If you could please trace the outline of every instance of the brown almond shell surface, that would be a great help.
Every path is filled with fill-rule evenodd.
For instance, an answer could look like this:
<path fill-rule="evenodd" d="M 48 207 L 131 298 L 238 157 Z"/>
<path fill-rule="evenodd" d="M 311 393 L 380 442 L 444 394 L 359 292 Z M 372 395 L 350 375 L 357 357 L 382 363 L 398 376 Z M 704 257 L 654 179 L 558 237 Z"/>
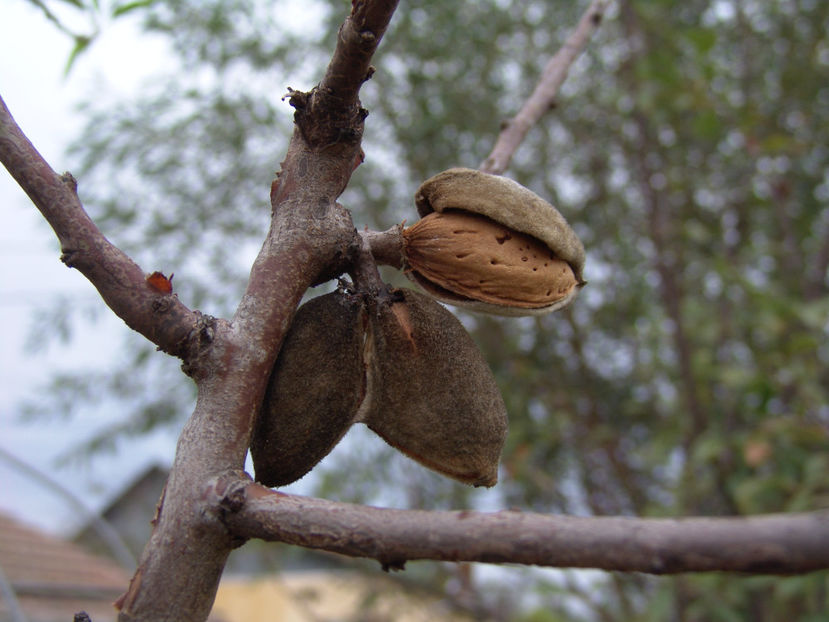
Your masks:
<path fill-rule="evenodd" d="M 429 214 L 403 232 L 405 257 L 411 268 L 434 284 L 469 298 L 495 304 L 531 309 L 547 307 L 569 296 L 578 284 L 569 264 L 558 257 L 540 241 L 528 235 L 515 231 L 484 216 L 458 210 L 446 210 Z"/>
<path fill-rule="evenodd" d="M 365 307 L 359 298 L 335 292 L 312 299 L 300 307 L 286 336 L 270 378 L 265 398 L 252 435 L 251 450 L 256 480 L 267 486 L 285 485 L 302 477 L 333 449 L 353 422 L 364 396 L 365 388 L 365 373 L 363 359 L 363 327 Z"/>
<path fill-rule="evenodd" d="M 409 289 L 400 289 L 398 302 L 380 303 L 369 313 L 370 335 L 373 346 L 370 364 L 373 377 L 372 399 L 362 421 L 391 445 L 425 466 L 467 484 L 489 486 L 496 484 L 498 465 L 507 430 L 506 409 L 493 375 L 476 345 L 461 324 L 452 314 L 429 297 Z"/>
<path fill-rule="evenodd" d="M 511 316 L 546 314 L 569 304 L 583 284 L 583 273 L 585 254 L 583 245 L 563 216 L 549 203 L 533 192 L 510 179 L 467 168 L 452 168 L 435 175 L 422 183 L 415 195 L 416 208 L 422 217 L 435 212 L 441 213 L 447 210 L 460 210 L 484 216 L 515 231 L 528 235 L 542 242 L 559 258 L 569 265 L 578 285 L 567 293 L 546 306 L 525 306 L 473 298 L 451 290 L 415 270 L 408 271 L 407 275 L 430 295 L 437 299 L 450 304 L 488 313 Z"/>

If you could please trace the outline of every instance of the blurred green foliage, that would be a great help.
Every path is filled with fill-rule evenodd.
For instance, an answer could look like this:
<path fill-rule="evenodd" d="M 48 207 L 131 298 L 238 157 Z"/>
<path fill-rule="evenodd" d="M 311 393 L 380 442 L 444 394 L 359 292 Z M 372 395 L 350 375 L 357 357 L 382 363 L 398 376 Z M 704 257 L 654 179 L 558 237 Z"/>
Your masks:
<path fill-rule="evenodd" d="M 572 223 L 588 249 L 587 286 L 570 309 L 539 319 L 497 319 L 459 313 L 496 372 L 511 417 L 500 485 L 493 491 L 470 491 L 419 468 L 358 429 L 313 473 L 316 491 L 331 498 L 429 508 L 514 506 L 544 512 L 664 516 L 745 514 L 806 510 L 829 506 L 829 285 L 829 3 L 818 0 L 618 0 L 565 84 L 555 108 L 527 137 L 507 174 L 554 202 Z M 284 3 L 156 0 L 145 11 L 146 30 L 167 34 L 179 63 L 132 101 L 109 101 L 98 94 L 86 105 L 88 123 L 73 148 L 83 201 L 107 235 L 148 269 L 175 271 L 177 292 L 186 304 L 217 316 L 231 314 L 269 219 L 268 189 L 291 134 L 291 109 L 279 99 L 288 86 L 308 90 L 322 75 L 348 2 L 316 0 L 301 4 L 308 23 L 298 28 Z M 401 5 L 375 59 L 378 71 L 361 93 L 368 116 L 364 144 L 366 158 L 340 202 L 352 209 L 357 227 L 385 228 L 416 216 L 411 196 L 421 180 L 452 165 L 476 167 L 490 151 L 502 120 L 514 115 L 587 3 L 537 0 L 412 0 Z M 474 584 L 481 619 L 648 621 L 819 620 L 829 611 L 827 574 L 785 578 L 700 575 L 661 579 L 613 574 L 516 572 L 514 578 Z M 156 371 L 163 390 L 143 396 L 134 378 L 156 364 L 147 346 L 133 346 L 123 370 L 107 370 L 106 377 L 56 378 L 57 399 L 77 408 L 93 381 L 123 395 L 131 412 L 109 435 L 182 422 L 193 394 L 185 378 Z M 457 579 L 454 566 L 413 565 L 411 574 L 449 589 Z"/>
<path fill-rule="evenodd" d="M 38 9 L 47 20 L 74 42 L 65 65 L 65 74 L 69 74 L 77 61 L 90 47 L 110 20 L 123 17 L 151 6 L 159 0 L 26 0 L 27 3 Z"/>

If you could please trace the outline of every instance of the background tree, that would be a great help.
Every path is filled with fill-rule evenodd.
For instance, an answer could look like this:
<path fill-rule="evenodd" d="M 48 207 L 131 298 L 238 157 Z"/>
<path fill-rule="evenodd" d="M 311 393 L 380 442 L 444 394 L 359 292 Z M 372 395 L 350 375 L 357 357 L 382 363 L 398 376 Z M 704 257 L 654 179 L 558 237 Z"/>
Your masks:
<path fill-rule="evenodd" d="M 537 511 L 621 515 L 745 514 L 812 509 L 826 504 L 828 251 L 826 131 L 829 8 L 820 3 L 786 1 L 665 3 L 620 1 L 564 87 L 554 114 L 530 133 L 512 161 L 509 175 L 552 200 L 571 220 L 588 248 L 587 287 L 570 311 L 521 322 L 462 315 L 497 374 L 510 412 L 510 433 L 499 488 L 482 496 L 411 466 L 387 448 L 360 435 L 319 467 L 318 492 L 338 499 L 433 508 L 513 505 Z M 172 266 L 180 300 L 218 317 L 231 316 L 268 217 L 259 207 L 276 164 L 284 157 L 290 125 L 272 90 L 274 83 L 314 84 L 342 17 L 340 3 L 318 4 L 328 17 L 324 30 L 286 33 L 266 3 L 234 3 L 155 2 L 146 17 L 147 29 L 168 34 L 187 71 L 147 91 L 146 98 L 117 107 L 89 105 L 90 123 L 75 147 L 83 201 L 103 230 L 142 265 Z M 413 215 L 410 196 L 421 179 L 452 165 L 476 166 L 490 153 L 499 119 L 512 115 L 536 82 L 542 60 L 558 47 L 584 7 L 543 2 L 423 2 L 399 10 L 375 62 L 380 70 L 361 92 L 371 114 L 363 144 L 367 157 L 339 201 L 353 210 L 356 225 L 382 229 Z M 609 575 L 602 590 L 583 590 L 575 579 L 568 587 L 601 619 L 729 619 L 750 610 L 754 619 L 815 619 L 826 607 L 826 577 L 823 573 L 789 579 L 704 576 L 668 580 Z M 164 424 L 179 425 L 193 398 L 191 385 L 170 372 L 146 343 L 122 370 L 99 377 L 59 378 L 60 397 L 72 403 L 94 383 L 127 390 L 129 413 L 94 443 Z M 541 590 L 539 611 L 554 609 L 559 593 Z M 158 387 L 151 400 L 140 387 Z"/>

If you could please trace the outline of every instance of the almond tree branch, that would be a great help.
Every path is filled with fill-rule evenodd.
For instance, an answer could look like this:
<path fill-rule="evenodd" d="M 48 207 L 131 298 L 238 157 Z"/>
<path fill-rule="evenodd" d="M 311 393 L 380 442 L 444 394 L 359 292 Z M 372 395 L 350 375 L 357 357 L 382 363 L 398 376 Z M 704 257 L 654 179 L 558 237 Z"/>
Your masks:
<path fill-rule="evenodd" d="M 130 327 L 143 335 L 165 352 L 186 359 L 196 354 L 204 319 L 199 313 L 187 309 L 175 295 L 162 293 L 147 284 L 146 275 L 136 263 L 106 239 L 84 210 L 77 194 L 77 183 L 69 172 L 59 176 L 42 157 L 15 122 L 4 101 L 0 97 L 0 160 L 50 224 L 58 238 L 62 249 L 61 259 L 67 266 L 78 269 L 96 288 L 108 306 Z"/>
<path fill-rule="evenodd" d="M 491 153 L 480 166 L 481 171 L 493 174 L 502 174 L 508 168 L 511 158 L 531 127 L 553 106 L 560 87 L 566 78 L 570 67 L 582 52 L 588 41 L 600 24 L 610 0 L 593 0 L 564 44 L 548 62 L 535 89 L 515 117 L 508 121 L 500 133 Z"/>
<path fill-rule="evenodd" d="M 336 47 L 324 77 L 318 86 L 309 93 L 290 91 L 290 102 L 298 109 L 294 120 L 308 143 L 319 149 L 346 140 L 360 140 L 361 130 L 355 134 L 367 112 L 359 106 L 358 93 L 361 86 L 375 72 L 370 62 L 397 5 L 397 0 L 368 1 L 364 0 L 352 0 L 352 13 L 340 27 Z M 307 118 L 315 118 L 315 123 L 308 123 Z"/>
<path fill-rule="evenodd" d="M 348 104 L 356 102 L 359 90 L 363 82 L 371 77 L 374 68 L 369 64 L 397 6 L 397 0 L 376 1 L 352 0 L 352 12 L 340 28 L 336 49 L 319 89 L 322 93 L 333 96 Z"/>
<path fill-rule="evenodd" d="M 365 114 L 356 95 L 367 74 L 367 65 L 397 4 L 396 0 L 353 1 L 351 17 L 343 25 L 334 56 L 321 86 L 309 93 L 291 91 L 290 102 L 296 109 L 295 128 L 281 171 L 271 187 L 272 225 L 252 268 L 246 291 L 231 321 L 216 323 L 212 347 L 202 355 L 192 371 L 198 390 L 197 406 L 179 438 L 175 460 L 154 523 L 154 528 L 127 593 L 117 603 L 121 611 L 118 621 L 193 622 L 207 619 L 227 556 L 242 541 L 217 519 L 214 503 L 202 494 L 207 479 L 244 466 L 250 435 L 278 351 L 302 294 L 313 283 L 337 273 L 349 264 L 361 246 L 349 214 L 337 201 L 361 157 L 360 144 Z M 355 57 L 361 59 L 354 71 L 344 70 Z"/>
<path fill-rule="evenodd" d="M 699 571 L 725 571 L 780 574 L 800 573 L 829 568 L 829 510 L 807 513 L 723 518 L 642 519 L 638 518 L 551 516 L 510 510 L 497 512 L 397 510 L 356 505 L 278 493 L 246 480 L 230 478 L 216 481 L 210 492 L 224 509 L 223 521 L 240 537 L 277 541 L 354 556 L 377 559 L 386 568 L 401 569 L 407 560 L 469 561 L 587 568 L 665 574 Z"/>
<path fill-rule="evenodd" d="M 321 86 L 309 93 L 293 93 L 296 129 L 271 196 L 272 224 L 252 269 L 247 289 L 231 321 L 208 319 L 185 308 L 174 295 L 158 290 L 131 259 L 106 240 L 81 207 L 72 175 L 58 176 L 30 144 L 0 99 L 0 159 L 48 220 L 59 237 L 67 264 L 80 269 L 94 284 L 113 311 L 163 349 L 185 358 L 185 369 L 197 383 L 198 395 L 195 410 L 181 433 L 173 467 L 153 521 L 154 529 L 129 588 L 117 603 L 120 621 L 197 622 L 207 618 L 227 556 L 241 540 L 225 528 L 202 493 L 206 481 L 218 474 L 243 467 L 252 425 L 283 337 L 304 291 L 314 282 L 343 271 L 361 247 L 348 212 L 335 202 L 362 157 L 360 146 L 365 115 L 356 94 L 370 73 L 368 64 L 396 6 L 397 0 L 354 0 L 351 15 L 342 28 L 334 57 Z"/>
<path fill-rule="evenodd" d="M 360 235 L 364 244 L 368 247 L 377 264 L 393 266 L 398 269 L 403 269 L 405 263 L 402 251 L 403 245 L 402 235 L 403 225 L 396 225 L 383 232 L 371 230 L 360 231 Z"/>

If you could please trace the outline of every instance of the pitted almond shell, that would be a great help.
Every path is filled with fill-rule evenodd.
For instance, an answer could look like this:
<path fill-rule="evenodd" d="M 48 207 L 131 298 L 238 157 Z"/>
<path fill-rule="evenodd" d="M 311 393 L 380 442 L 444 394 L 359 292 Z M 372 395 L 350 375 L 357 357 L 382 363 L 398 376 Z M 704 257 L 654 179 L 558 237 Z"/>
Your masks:
<path fill-rule="evenodd" d="M 511 229 L 484 216 L 454 209 L 430 213 L 412 226 L 403 230 L 404 255 L 410 269 L 431 284 L 464 297 L 496 305 L 526 309 L 545 309 L 570 297 L 578 284 L 572 269 L 567 262 L 559 258 L 538 239 Z"/>
<path fill-rule="evenodd" d="M 553 206 L 533 192 L 510 179 L 465 168 L 453 168 L 438 174 L 422 183 L 415 196 L 416 207 L 421 216 L 448 210 L 459 210 L 481 215 L 514 231 L 528 235 L 542 242 L 559 258 L 570 266 L 577 283 L 569 294 L 545 306 L 532 308 L 520 307 L 474 299 L 452 291 L 413 270 L 406 274 L 433 297 L 450 304 L 501 315 L 541 315 L 563 307 L 572 300 L 583 282 L 582 276 L 585 258 L 583 245 L 564 218 Z"/>

